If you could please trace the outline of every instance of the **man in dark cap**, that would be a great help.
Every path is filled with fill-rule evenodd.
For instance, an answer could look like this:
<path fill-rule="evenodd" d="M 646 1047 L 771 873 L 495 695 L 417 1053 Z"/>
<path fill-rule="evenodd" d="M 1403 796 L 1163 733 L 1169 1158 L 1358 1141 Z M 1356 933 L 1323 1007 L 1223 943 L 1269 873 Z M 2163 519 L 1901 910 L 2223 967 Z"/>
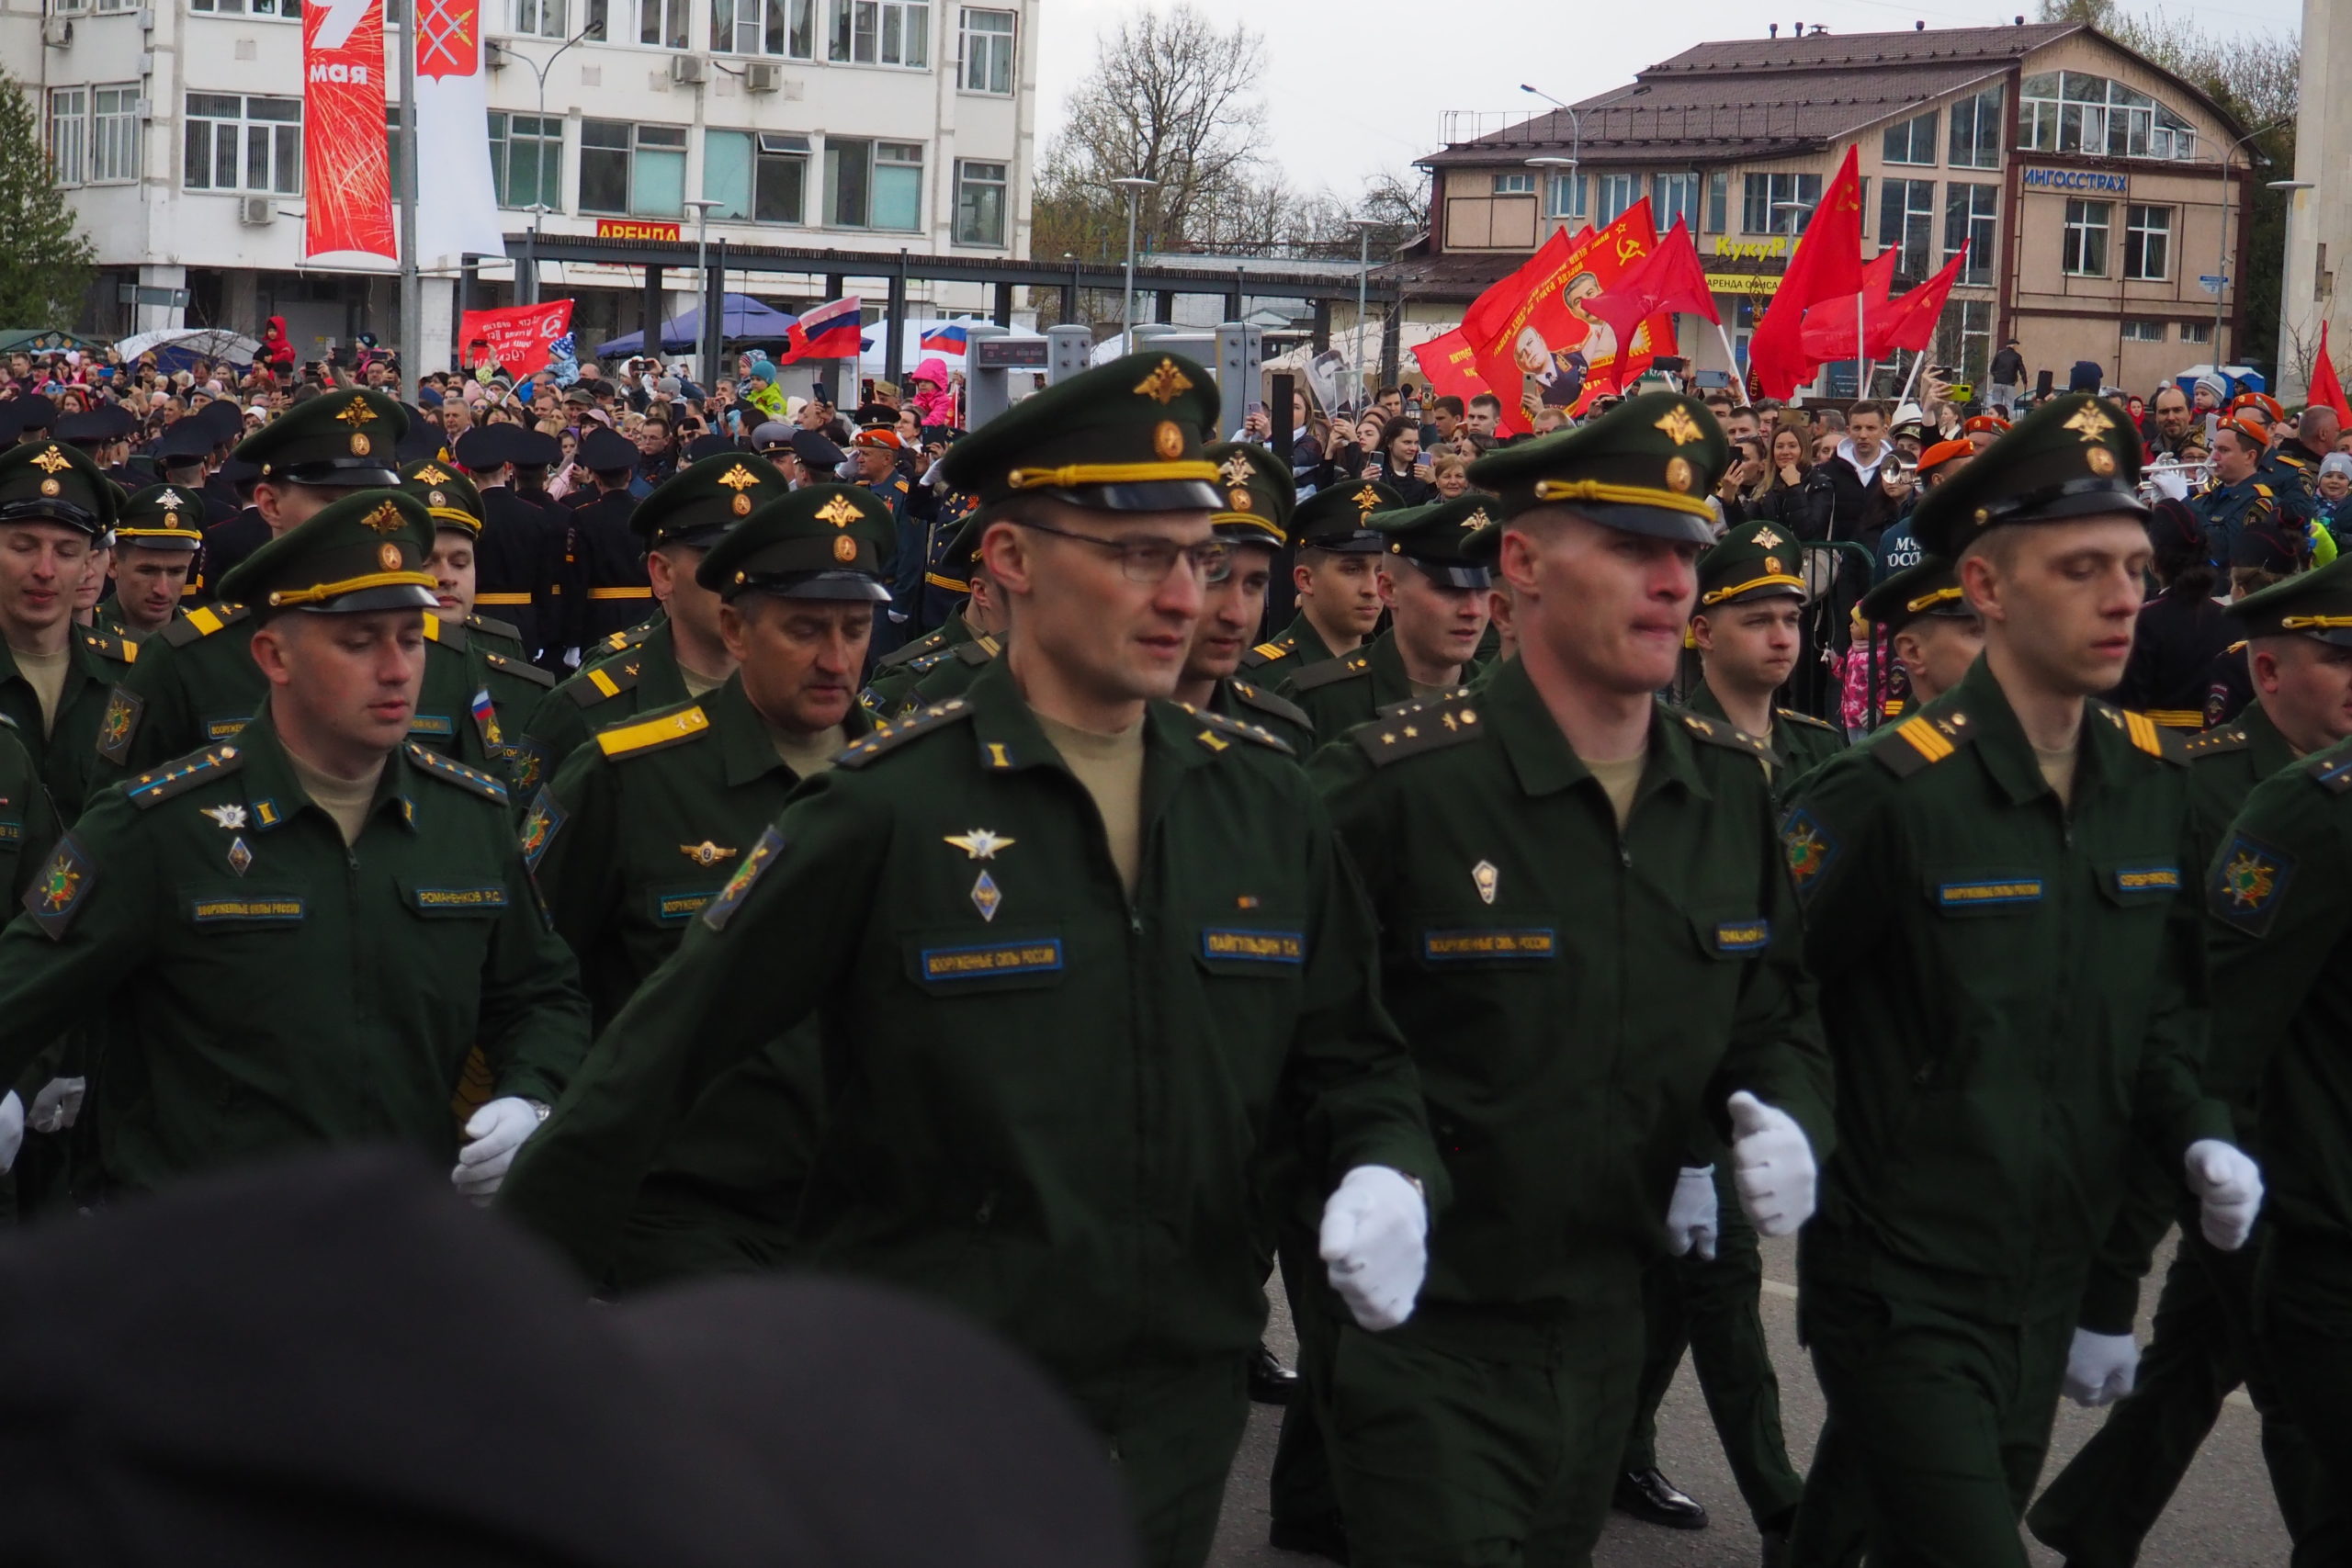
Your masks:
<path fill-rule="evenodd" d="M 1266 448 L 1246 443 L 1225 443 L 1205 447 L 1203 457 L 1217 467 L 1224 502 L 1211 516 L 1216 534 L 1232 547 L 1233 570 L 1224 581 L 1209 585 L 1175 696 L 1176 700 L 1234 720 L 1263 726 L 1286 742 L 1302 761 L 1312 750 L 1317 739 L 1312 720 L 1299 705 L 1237 674 L 1252 636 L 1263 621 L 1266 597 L 1276 560 L 1287 541 L 1286 528 L 1295 503 L 1292 478 Z"/>
<path fill-rule="evenodd" d="M 180 615 L 185 591 L 204 541 L 200 522 L 201 497 L 169 483 L 142 489 L 124 502 L 118 518 L 111 570 L 114 590 L 98 606 L 102 617 L 119 623 L 132 641 L 142 642 Z"/>
<path fill-rule="evenodd" d="M 581 960 L 599 1026 L 607 1023 L 682 940 L 802 780 L 829 769 L 836 753 L 873 728 L 854 695 L 893 531 L 888 511 L 863 487 L 822 486 L 777 494 L 722 536 L 697 567 L 698 584 L 719 596 L 719 631 L 738 668 L 715 692 L 605 728 L 568 758 L 526 816 L 523 840 L 560 930 Z M 784 1259 L 820 1088 L 810 1074 L 820 1047 L 811 1023 L 762 1048 L 715 1082 L 675 1129 L 641 1188 L 608 1283 L 626 1290 L 677 1276 L 771 1266 Z"/>
<path fill-rule="evenodd" d="M 274 536 L 254 502 L 260 474 L 258 464 L 232 456 L 214 473 L 208 484 L 226 484 L 239 507 L 230 520 L 209 526 L 198 570 L 206 581 L 198 585 L 198 599 L 217 599 L 217 581 Z"/>
<path fill-rule="evenodd" d="M 1333 1191 L 1319 1235 L 1331 1281 L 1363 1322 L 1386 1327 L 1411 1312 L 1434 1160 L 1410 1072 L 1366 983 L 1367 929 L 1311 791 L 1268 732 L 1170 704 L 1206 582 L 1223 580 L 1230 555 L 1211 532 L 1217 470 L 1199 455 L 1217 405 L 1211 374 L 1170 354 L 1125 356 L 1033 396 L 957 446 L 949 479 L 981 498 L 990 574 L 1004 584 L 1020 634 L 965 695 L 850 747 L 752 844 L 677 952 L 622 1010 L 506 1198 L 516 1212 L 599 1273 L 649 1160 L 719 1074 L 808 1018 L 857 1015 L 855 1032 L 826 1031 L 826 1107 L 794 1229 L 796 1255 L 818 1269 L 884 1277 L 956 1303 L 1038 1358 L 1117 1450 L 1149 1562 L 1188 1568 L 1205 1560 L 1246 1410 L 1243 1372 L 1263 1321 L 1260 1136 L 1279 1096 L 1317 1129 L 1316 1187 Z M 975 1072 L 972 1042 L 1025 1041 Z"/>
<path fill-rule="evenodd" d="M 563 606 L 556 588 L 564 572 L 562 531 L 546 511 L 520 496 L 508 485 L 526 432 L 501 422 L 468 429 L 456 441 L 451 457 L 480 491 L 486 521 L 477 561 L 479 579 L 478 604 L 515 626 L 527 653 L 537 660 L 560 644 Z"/>
<path fill-rule="evenodd" d="M 101 987 L 133 971 L 143 978 L 109 1021 L 107 1060 L 92 1086 L 107 1129 L 103 1165 L 110 1187 L 143 1188 L 290 1145 L 394 1138 L 456 1163 L 458 1190 L 485 1201 L 585 1047 L 587 1014 L 570 956 L 546 923 L 512 837 L 505 791 L 495 779 L 408 740 L 424 673 L 424 614 L 433 604 L 424 509 L 401 494 L 363 491 L 330 504 L 254 555 L 223 587 L 259 624 L 250 639 L 269 698 L 241 732 L 99 793 L 47 863 L 21 915 L 0 934 L 0 1081 L 13 1081 Z M 468 1122 L 463 1149 L 448 1110 L 468 1052 L 479 1044 L 496 1076 L 496 1096 Z"/>
<path fill-rule="evenodd" d="M 1967 602 L 1952 562 L 1930 555 L 1882 581 L 1858 605 L 1864 617 L 1883 627 L 1891 655 L 1905 674 L 1908 694 L 1906 711 L 1931 701 L 1956 686 L 1984 649 L 1984 620 Z"/>
<path fill-rule="evenodd" d="M 200 495 L 207 526 L 222 525 L 235 515 L 235 508 L 227 505 L 207 489 L 218 440 L 211 423 L 193 417 L 181 421 L 165 430 L 149 448 L 163 481 Z"/>
<path fill-rule="evenodd" d="M 963 593 L 963 602 L 942 626 L 877 662 L 861 702 L 877 717 L 896 719 L 911 711 L 962 695 L 982 668 L 1000 655 L 1010 630 L 1010 617 L 1001 587 L 990 580 L 980 548 L 985 525 L 967 516 L 926 570 L 926 592 L 942 581 L 954 581 Z"/>
<path fill-rule="evenodd" d="M 577 462 L 594 478 L 594 498 L 574 508 L 572 514 L 584 601 L 578 620 L 578 643 L 582 649 L 594 649 L 613 634 L 643 621 L 655 608 L 646 566 L 644 545 L 629 525 L 637 502 L 629 489 L 636 456 L 634 446 L 616 432 L 598 425 L 583 434 L 576 453 Z"/>
<path fill-rule="evenodd" d="M 137 419 L 118 403 L 103 402 L 85 412 L 61 417 L 56 433 L 57 440 L 82 449 L 108 479 L 128 490 L 138 488 L 138 482 L 124 465 L 131 439 L 138 430 Z"/>
<path fill-rule="evenodd" d="M 1811 1210 L 1815 1149 L 1827 1150 L 1827 1077 L 1773 828 L 1775 810 L 1761 743 L 1656 701 L 1677 664 L 1727 445 L 1702 404 L 1655 392 L 1581 427 L 1496 450 L 1472 468 L 1497 521 L 1470 533 L 1511 591 L 1518 653 L 1472 693 L 1429 702 L 1324 747 L 1311 766 L 1381 922 L 1381 995 L 1411 1046 L 1456 1195 L 1432 1239 L 1427 1314 L 1384 1337 L 1333 1324 L 1329 1355 L 1301 1367 L 1323 1404 L 1352 1561 L 1363 1566 L 1495 1559 L 1582 1562 L 1602 1527 L 1632 1417 L 1644 1347 L 1641 1275 L 1667 1249 L 1679 1170 L 1702 1120 L 1730 1148 L 1736 1191 L 1758 1231 L 1790 1235 Z M 1561 1048 L 1560 1020 L 1583 1021 L 1574 1050 Z M 1611 999 L 1596 1007 L 1591 977 L 1606 974 Z"/>
<path fill-rule="evenodd" d="M 1319 662 L 1297 663 L 1295 656 L 1280 663 L 1279 694 L 1306 711 L 1317 737 L 1336 739 L 1353 725 L 1370 721 L 1390 706 L 1449 694 L 1470 682 L 1478 671 L 1475 653 L 1486 631 L 1491 579 L 1487 557 L 1472 555 L 1478 533 L 1500 521 L 1494 496 L 1472 490 L 1453 500 L 1372 514 L 1368 521 L 1384 542 L 1375 577 L 1381 602 L 1392 616 L 1389 629 L 1361 649 Z"/>
<path fill-rule="evenodd" d="M 1799 777 L 1845 747 L 1844 735 L 1835 727 L 1775 704 L 1775 697 L 1793 671 L 1804 642 L 1803 612 L 1808 601 L 1797 543 L 1776 524 L 1765 520 L 1733 529 L 1709 548 L 1699 563 L 1699 600 L 1691 620 L 1691 637 L 1700 658 L 1701 676 L 1685 703 L 1691 712 L 1726 722 L 1772 747 L 1777 760 L 1774 785 L 1784 795 Z"/>
<path fill-rule="evenodd" d="M 1290 528 L 1298 551 L 1292 573 L 1299 609 L 1289 627 L 1243 655 L 1241 669 L 1254 684 L 1271 685 L 1295 670 L 1357 651 L 1372 635 L 1383 610 L 1377 582 L 1379 559 L 1386 551 L 1387 540 L 1367 523 L 1371 514 L 1404 505 L 1398 492 L 1376 481 L 1352 480 L 1322 489 L 1297 506 Z"/>
<path fill-rule="evenodd" d="M 2039 1472 L 2062 1386 L 2105 1398 L 2121 1376 L 2111 1338 L 2078 1328 L 2088 1272 L 2127 1192 L 2129 1147 L 2143 1137 L 2198 1199 L 2201 1234 L 2225 1253 L 2242 1247 L 2262 1198 L 2255 1165 L 2232 1144 L 2228 1113 L 2199 1088 L 2202 950 L 2188 768 L 2172 731 L 2089 699 L 2122 675 L 2151 553 L 2137 489 L 2141 446 L 2121 410 L 2096 397 L 2068 394 L 2041 404 L 1980 460 L 1923 498 L 1914 523 L 1925 550 L 1955 563 L 1962 591 L 1985 624 L 1985 650 L 1957 686 L 1809 777 L 1782 827 L 1838 1077 L 1838 1152 L 1799 1263 L 1810 1347 L 1828 1406 L 1792 1556 L 1799 1563 L 1840 1562 L 1859 1546 L 1874 1559 L 2021 1564 L 2018 1523 Z"/>

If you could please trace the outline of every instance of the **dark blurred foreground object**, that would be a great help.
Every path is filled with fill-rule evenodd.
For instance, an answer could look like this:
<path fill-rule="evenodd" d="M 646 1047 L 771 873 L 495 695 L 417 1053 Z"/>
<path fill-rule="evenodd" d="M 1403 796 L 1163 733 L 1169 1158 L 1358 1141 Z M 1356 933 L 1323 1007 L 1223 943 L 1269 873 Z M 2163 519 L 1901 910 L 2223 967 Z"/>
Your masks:
<path fill-rule="evenodd" d="M 594 1307 L 555 1258 L 495 1216 L 470 1211 L 425 1164 L 401 1153 L 371 1151 L 302 1158 L 198 1182 L 0 1247 L 0 1551 L 11 1565 L 809 1565 L 813 1568 L 1125 1568 L 1136 1560 L 1124 1503 L 1099 1446 L 1041 1377 L 975 1326 L 875 1287 L 791 1277 L 734 1279 Z"/>

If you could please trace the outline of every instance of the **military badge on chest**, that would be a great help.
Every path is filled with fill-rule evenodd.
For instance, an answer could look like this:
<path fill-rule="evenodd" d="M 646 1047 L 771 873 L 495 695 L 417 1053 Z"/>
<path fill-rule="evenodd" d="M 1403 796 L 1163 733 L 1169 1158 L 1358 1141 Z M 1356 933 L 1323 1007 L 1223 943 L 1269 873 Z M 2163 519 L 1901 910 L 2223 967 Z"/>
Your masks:
<path fill-rule="evenodd" d="M 992 861 L 1000 852 L 1012 846 L 1016 840 L 998 834 L 988 828 L 975 828 L 962 834 L 945 836 L 944 841 L 953 847 L 964 851 L 970 861 Z M 968 896 L 984 921 L 992 921 L 1003 900 L 1003 896 L 987 869 L 982 868 Z"/>
<path fill-rule="evenodd" d="M 232 835 L 226 859 L 232 871 L 241 877 L 247 873 L 254 857 L 242 835 L 248 823 L 247 808 L 240 804 L 232 803 L 202 808 L 202 814 Z"/>

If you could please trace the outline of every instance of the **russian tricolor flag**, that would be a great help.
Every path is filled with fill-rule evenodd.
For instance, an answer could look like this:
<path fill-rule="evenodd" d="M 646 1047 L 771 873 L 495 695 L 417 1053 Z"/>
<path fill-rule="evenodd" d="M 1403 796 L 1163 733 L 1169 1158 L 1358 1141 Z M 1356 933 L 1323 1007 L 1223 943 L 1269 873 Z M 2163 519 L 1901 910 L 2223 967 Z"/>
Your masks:
<path fill-rule="evenodd" d="M 858 357 L 863 348 L 860 298 L 854 296 L 816 307 L 799 317 L 788 329 L 788 345 L 781 363 L 790 363 L 805 358 L 834 359 Z"/>
<path fill-rule="evenodd" d="M 922 351 L 958 355 L 966 354 L 967 343 L 967 333 L 965 324 L 959 322 L 940 323 L 922 334 L 919 345 Z"/>

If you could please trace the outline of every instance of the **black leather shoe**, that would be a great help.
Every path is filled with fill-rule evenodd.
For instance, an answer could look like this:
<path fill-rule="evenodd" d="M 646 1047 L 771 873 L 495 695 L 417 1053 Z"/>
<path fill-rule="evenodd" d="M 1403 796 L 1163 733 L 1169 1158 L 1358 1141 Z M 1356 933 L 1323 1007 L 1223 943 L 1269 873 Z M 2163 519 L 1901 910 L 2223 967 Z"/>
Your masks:
<path fill-rule="evenodd" d="M 1768 1529 L 1761 1531 L 1762 1551 L 1761 1559 L 1762 1568 L 1788 1568 L 1790 1538 L 1787 1530 Z"/>
<path fill-rule="evenodd" d="M 1302 1520 L 1279 1520 L 1270 1528 L 1269 1544 L 1277 1550 L 1319 1556 L 1343 1565 L 1350 1562 L 1349 1548 L 1342 1518 L 1336 1511 Z"/>
<path fill-rule="evenodd" d="M 1612 1506 L 1644 1521 L 1673 1529 L 1698 1530 L 1707 1528 L 1708 1517 L 1704 1506 L 1674 1486 L 1656 1467 L 1621 1474 L 1615 1485 Z"/>
<path fill-rule="evenodd" d="M 1261 1341 L 1251 1359 L 1249 1371 L 1249 1394 L 1252 1402 L 1273 1405 L 1287 1405 L 1299 1381 L 1296 1372 L 1283 1367 L 1273 1354 Z"/>

